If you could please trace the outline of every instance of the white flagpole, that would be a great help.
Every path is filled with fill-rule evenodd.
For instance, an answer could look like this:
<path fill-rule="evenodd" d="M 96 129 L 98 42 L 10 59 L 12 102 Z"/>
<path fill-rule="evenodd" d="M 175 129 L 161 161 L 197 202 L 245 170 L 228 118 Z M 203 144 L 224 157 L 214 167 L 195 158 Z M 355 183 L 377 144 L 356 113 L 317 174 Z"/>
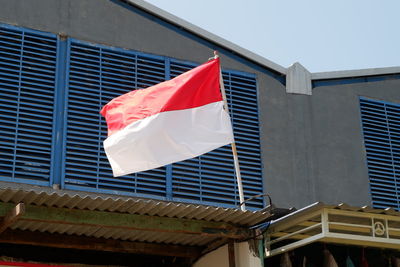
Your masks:
<path fill-rule="evenodd" d="M 235 170 L 238 187 L 239 195 L 240 207 L 242 211 L 245 211 L 244 195 L 241 176 L 239 163 L 236 145 L 234 138 L 231 144 L 231 145 L 234 161 Z M 220 88 L 224 103 L 224 107 L 225 111 L 229 114 L 229 110 L 224 86 L 222 72 L 220 68 Z M 214 51 L 214 58 L 218 58 L 217 51 Z"/>

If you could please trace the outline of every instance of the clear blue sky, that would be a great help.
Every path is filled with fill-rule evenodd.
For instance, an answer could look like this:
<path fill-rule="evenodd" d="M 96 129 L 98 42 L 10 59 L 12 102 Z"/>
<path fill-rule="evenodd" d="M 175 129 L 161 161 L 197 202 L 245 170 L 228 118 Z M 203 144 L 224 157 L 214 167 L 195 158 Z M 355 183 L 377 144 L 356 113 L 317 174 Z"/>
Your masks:
<path fill-rule="evenodd" d="M 299 62 L 312 72 L 384 67 L 400 66 L 400 0 L 195 0 L 145 0 L 150 3 L 185 20 L 285 67 L 289 66 L 295 62 Z"/>

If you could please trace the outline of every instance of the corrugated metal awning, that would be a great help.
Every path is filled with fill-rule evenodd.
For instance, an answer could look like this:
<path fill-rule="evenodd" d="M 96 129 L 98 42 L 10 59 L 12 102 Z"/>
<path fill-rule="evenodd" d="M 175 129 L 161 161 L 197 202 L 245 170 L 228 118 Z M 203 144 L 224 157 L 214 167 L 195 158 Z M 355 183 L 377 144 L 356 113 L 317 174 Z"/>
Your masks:
<path fill-rule="evenodd" d="M 231 223 L 242 226 L 249 226 L 254 225 L 269 218 L 271 213 L 260 211 L 242 211 L 238 209 L 182 203 L 140 198 L 125 197 L 103 194 L 97 194 L 67 190 L 54 190 L 50 188 L 32 186 L 22 189 L 17 186 L 13 186 L 8 183 L 6 187 L 0 185 L 0 202 L 6 202 L 17 203 L 22 202 L 28 205 L 32 205 L 85 210 L 92 210 L 123 213 L 155 216 L 188 219 Z"/>
<path fill-rule="evenodd" d="M 253 230 L 249 230 L 250 226 L 266 220 L 272 216 L 266 211 L 243 211 L 237 209 L 161 201 L 157 200 L 94 194 L 76 191 L 56 190 L 50 188 L 33 186 L 26 186 L 22 189 L 20 184 L 0 183 L 0 216 L 8 216 L 8 213 L 12 213 L 18 203 L 23 203 L 24 213 L 8 226 L 8 230 L 0 235 L 0 242 L 36 244 L 35 239 L 41 239 L 39 233 L 51 240 L 51 236 L 68 236 L 107 240 L 117 240 L 123 242 L 137 242 L 183 246 L 205 248 L 213 244 L 220 244 L 229 239 L 238 239 L 251 237 Z M 29 236 L 31 236 L 30 240 L 25 241 Z M 21 237 L 17 241 L 15 236 Z M 28 235 L 23 233 L 32 233 Z"/>

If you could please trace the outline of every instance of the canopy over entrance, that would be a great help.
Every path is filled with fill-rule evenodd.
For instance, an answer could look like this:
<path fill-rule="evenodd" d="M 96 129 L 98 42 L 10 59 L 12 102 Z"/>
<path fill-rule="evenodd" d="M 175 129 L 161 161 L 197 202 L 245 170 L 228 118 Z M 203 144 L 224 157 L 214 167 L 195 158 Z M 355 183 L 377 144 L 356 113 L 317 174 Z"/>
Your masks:
<path fill-rule="evenodd" d="M 392 209 L 375 209 L 368 207 L 354 207 L 343 204 L 335 206 L 322 203 L 316 203 L 271 222 L 269 229 L 265 233 L 266 240 L 265 244 L 266 250 L 266 258 L 292 250 L 314 242 L 326 242 L 347 245 L 354 245 L 385 248 L 400 249 L 400 213 Z"/>

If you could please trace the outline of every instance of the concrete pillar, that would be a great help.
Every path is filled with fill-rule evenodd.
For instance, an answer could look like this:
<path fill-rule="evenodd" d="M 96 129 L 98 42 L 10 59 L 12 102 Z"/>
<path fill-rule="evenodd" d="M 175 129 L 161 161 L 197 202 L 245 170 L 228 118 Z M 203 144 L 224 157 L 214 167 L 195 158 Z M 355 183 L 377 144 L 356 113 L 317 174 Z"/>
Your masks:
<path fill-rule="evenodd" d="M 194 267 L 229 267 L 228 249 L 228 245 L 225 245 L 213 251 L 212 251 L 205 255 L 200 258 L 193 266 Z"/>
<path fill-rule="evenodd" d="M 254 253 L 250 250 L 249 243 L 247 242 L 243 242 L 239 243 L 235 243 L 235 253 L 236 267 L 261 267 L 263 266 L 262 261 L 264 260 L 254 255 Z"/>
<path fill-rule="evenodd" d="M 261 259 L 254 255 L 249 246 L 248 242 L 243 242 L 241 243 L 235 243 L 235 267 L 262 267 L 263 265 Z M 229 267 L 228 245 L 219 248 L 205 255 L 198 260 L 192 267 Z"/>

